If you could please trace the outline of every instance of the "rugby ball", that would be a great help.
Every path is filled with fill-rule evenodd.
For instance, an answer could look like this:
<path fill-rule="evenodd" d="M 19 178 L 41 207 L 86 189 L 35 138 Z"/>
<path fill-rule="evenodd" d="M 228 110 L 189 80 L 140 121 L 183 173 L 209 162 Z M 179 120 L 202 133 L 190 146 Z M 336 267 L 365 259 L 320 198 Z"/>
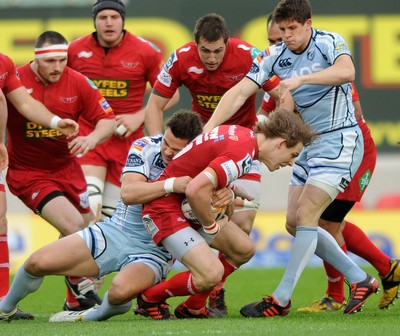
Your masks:
<path fill-rule="evenodd" d="M 181 204 L 181 210 L 185 218 L 190 222 L 194 224 L 201 225 L 201 224 L 194 214 L 187 199 L 185 198 L 184 198 Z M 211 208 L 214 218 L 216 221 L 222 218 L 226 212 L 227 206 L 217 208 L 212 206 L 212 202 L 210 200 L 210 204 Z"/>

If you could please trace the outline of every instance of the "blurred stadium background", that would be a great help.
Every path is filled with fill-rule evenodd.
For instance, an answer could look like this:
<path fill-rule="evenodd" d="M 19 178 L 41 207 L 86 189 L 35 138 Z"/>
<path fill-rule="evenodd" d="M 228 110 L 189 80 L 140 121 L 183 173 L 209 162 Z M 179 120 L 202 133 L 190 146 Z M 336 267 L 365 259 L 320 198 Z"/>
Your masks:
<path fill-rule="evenodd" d="M 352 51 L 357 71 L 356 83 L 365 116 L 371 129 L 378 148 L 378 161 L 374 176 L 361 204 L 348 216 L 357 223 L 389 254 L 400 258 L 400 147 L 396 143 L 400 138 L 399 90 L 400 86 L 400 2 L 391 0 L 374 1 L 370 0 L 338 0 L 334 2 L 311 0 L 313 11 L 313 27 L 338 32 L 346 39 Z M 225 17 L 232 35 L 246 40 L 261 49 L 267 47 L 266 30 L 266 17 L 272 10 L 277 1 L 241 0 L 218 1 L 212 0 L 193 1 L 185 0 L 162 0 L 140 1 L 125 1 L 127 7 L 126 28 L 133 33 L 152 41 L 160 47 L 166 60 L 174 49 L 192 39 L 192 32 L 195 21 L 201 16 L 211 12 L 217 12 Z M 68 39 L 72 40 L 92 31 L 91 7 L 95 0 L 0 0 L 0 27 L 2 34 L 0 41 L 0 51 L 11 57 L 18 66 L 32 60 L 34 43 L 37 36 L 45 30 L 57 30 Z M 290 168 L 272 174 L 263 169 L 263 192 L 261 206 L 253 236 L 258 245 L 258 253 L 252 265 L 267 266 L 275 263 L 284 264 L 291 242 L 284 230 L 284 216 Z M 8 192 L 8 212 L 11 256 L 14 270 L 33 250 L 57 238 L 57 234 L 49 225 L 33 214 L 17 199 Z M 189 97 L 183 88 L 180 106 L 190 107 Z"/>

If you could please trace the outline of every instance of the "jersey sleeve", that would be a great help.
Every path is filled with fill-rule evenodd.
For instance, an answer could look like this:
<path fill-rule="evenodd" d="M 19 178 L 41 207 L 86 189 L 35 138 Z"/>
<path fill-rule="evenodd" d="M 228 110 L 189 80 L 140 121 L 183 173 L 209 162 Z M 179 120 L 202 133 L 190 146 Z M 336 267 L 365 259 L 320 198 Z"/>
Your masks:
<path fill-rule="evenodd" d="M 180 80 L 179 69 L 179 63 L 177 55 L 177 51 L 174 51 L 167 61 L 162 67 L 160 72 L 158 75 L 157 80 L 154 86 L 154 89 L 157 93 L 166 98 L 172 98 L 175 92 L 181 84 Z"/>
<path fill-rule="evenodd" d="M 134 141 L 131 146 L 128 153 L 126 163 L 122 173 L 126 173 L 131 172 L 141 174 L 148 180 L 150 176 L 151 160 L 150 158 L 155 150 L 160 149 L 153 146 L 151 141 L 149 137 L 144 137 Z"/>
<path fill-rule="evenodd" d="M 330 63 L 333 64 L 338 57 L 342 55 L 347 55 L 351 56 L 351 53 L 349 48 L 346 42 L 341 35 L 340 35 L 336 33 L 330 33 L 325 35 L 325 39 L 327 39 L 328 40 L 323 43 L 319 44 L 324 47 L 328 49 L 326 54 Z"/>
<path fill-rule="evenodd" d="M 1 66 L 0 64 L 1 74 L 3 77 L 0 81 L 0 86 L 5 95 L 23 86 L 19 79 L 15 64 L 14 63 L 9 57 L 3 54 L 0 54 L 0 58 Z"/>

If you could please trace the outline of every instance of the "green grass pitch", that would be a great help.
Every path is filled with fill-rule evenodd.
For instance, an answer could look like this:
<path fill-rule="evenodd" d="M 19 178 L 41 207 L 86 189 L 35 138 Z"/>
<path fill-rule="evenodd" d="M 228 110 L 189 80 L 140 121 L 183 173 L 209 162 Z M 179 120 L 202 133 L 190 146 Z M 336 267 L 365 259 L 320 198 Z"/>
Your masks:
<path fill-rule="evenodd" d="M 345 315 L 340 312 L 311 314 L 297 312 L 297 308 L 304 306 L 319 298 L 324 294 L 325 286 L 325 276 L 322 268 L 307 268 L 301 277 L 292 298 L 292 312 L 285 317 L 250 319 L 242 317 L 239 312 L 240 306 L 260 299 L 273 291 L 281 279 L 284 269 L 278 269 L 242 269 L 234 273 L 228 280 L 226 286 L 226 299 L 228 307 L 228 316 L 222 319 L 192 320 L 155 321 L 139 316 L 135 316 L 131 311 L 125 314 L 103 322 L 59 323 L 47 323 L 51 314 L 62 309 L 65 291 L 63 278 L 58 276 L 47 277 L 39 290 L 25 298 L 20 305 L 22 309 L 35 315 L 36 319 L 32 321 L 14 321 L 10 323 L 0 322 L 0 336 L 15 336 L 52 335 L 57 336 L 142 335 L 269 335 L 273 336 L 284 335 L 317 335 L 321 336 L 340 335 L 362 336 L 377 335 L 400 335 L 399 317 L 400 313 L 400 307 L 394 305 L 388 310 L 378 310 L 377 305 L 380 294 L 374 295 L 367 301 L 362 312 L 351 316 Z M 171 298 L 169 302 L 172 311 L 184 298 Z M 101 291 L 102 295 L 112 278 L 110 275 Z M 375 270 L 367 268 L 372 275 L 377 276 Z"/>

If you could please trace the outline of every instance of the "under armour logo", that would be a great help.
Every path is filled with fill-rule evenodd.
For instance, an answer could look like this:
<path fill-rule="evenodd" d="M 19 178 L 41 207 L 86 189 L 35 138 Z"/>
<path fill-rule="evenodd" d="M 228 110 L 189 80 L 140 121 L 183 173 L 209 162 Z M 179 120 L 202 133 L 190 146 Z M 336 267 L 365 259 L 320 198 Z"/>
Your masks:
<path fill-rule="evenodd" d="M 185 240 L 184 244 L 185 246 L 189 246 L 190 243 L 195 241 L 194 240 L 193 238 L 190 238 L 189 241 L 186 242 Z"/>

